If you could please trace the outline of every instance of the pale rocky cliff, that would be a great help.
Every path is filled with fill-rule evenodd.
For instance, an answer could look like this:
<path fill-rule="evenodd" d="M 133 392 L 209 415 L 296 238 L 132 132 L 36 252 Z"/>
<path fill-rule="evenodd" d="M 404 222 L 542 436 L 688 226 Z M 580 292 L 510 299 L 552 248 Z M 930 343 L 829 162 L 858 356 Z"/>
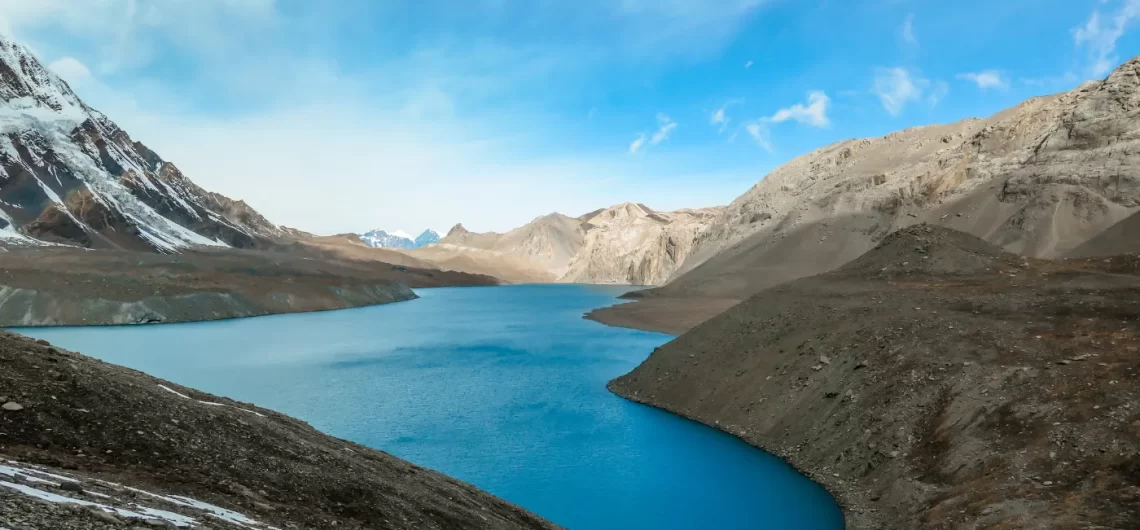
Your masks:
<path fill-rule="evenodd" d="M 718 209 L 684 210 L 673 212 L 657 212 L 641 204 L 627 203 L 592 213 L 585 221 L 589 227 L 582 250 L 573 259 L 561 281 L 584 283 L 614 283 L 644 285 L 657 285 L 664 282 L 687 258 L 693 247 L 696 237 L 719 213 Z"/>
<path fill-rule="evenodd" d="M 528 282 L 604 283 L 656 285 L 668 278 L 687 257 L 698 234 L 716 217 L 717 209 L 658 212 L 640 204 L 624 203 L 575 218 L 555 213 L 538 218 L 524 226 L 503 234 L 470 232 L 461 225 L 454 227 L 440 242 L 408 253 L 445 269 L 490 274 L 509 281 Z"/>

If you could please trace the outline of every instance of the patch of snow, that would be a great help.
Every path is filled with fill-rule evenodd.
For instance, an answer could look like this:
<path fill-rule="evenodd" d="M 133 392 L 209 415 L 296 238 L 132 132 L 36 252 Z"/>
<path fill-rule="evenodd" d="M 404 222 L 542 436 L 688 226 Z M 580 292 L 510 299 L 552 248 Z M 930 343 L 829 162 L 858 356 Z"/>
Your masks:
<path fill-rule="evenodd" d="M 178 392 L 164 385 L 159 384 L 157 386 L 166 391 L 188 400 L 193 399 L 188 396 Z M 202 405 L 221 407 L 227 407 L 228 405 L 221 403 L 198 400 L 193 400 Z M 243 408 L 229 406 L 232 408 L 261 417 L 266 417 L 263 414 Z"/>
<path fill-rule="evenodd" d="M 170 498 L 179 500 L 187 506 L 202 510 L 219 519 L 236 524 L 243 525 L 259 525 L 260 523 L 247 517 L 240 513 L 229 510 L 193 499 L 179 496 L 170 496 Z"/>
<path fill-rule="evenodd" d="M 139 507 L 144 513 L 109 506 L 102 504 L 59 495 L 20 484 L 0 481 L 0 487 L 8 488 L 43 501 L 55 504 L 70 504 L 94 508 L 126 518 L 143 519 L 157 519 L 164 520 L 179 527 L 187 527 L 197 524 L 196 520 L 168 512 L 143 507 Z"/>
<path fill-rule="evenodd" d="M 138 507 L 142 514 L 147 518 L 165 520 L 179 527 L 188 527 L 198 524 L 195 519 L 175 513 L 142 506 Z"/>
<path fill-rule="evenodd" d="M 171 388 L 164 385 L 159 384 L 158 387 L 166 391 L 185 399 L 192 399 L 186 395 L 174 390 Z"/>

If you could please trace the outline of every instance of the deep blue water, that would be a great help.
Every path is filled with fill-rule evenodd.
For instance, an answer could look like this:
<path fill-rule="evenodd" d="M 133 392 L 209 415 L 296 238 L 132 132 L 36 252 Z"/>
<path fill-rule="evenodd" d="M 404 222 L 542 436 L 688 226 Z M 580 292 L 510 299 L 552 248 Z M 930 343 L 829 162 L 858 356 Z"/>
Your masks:
<path fill-rule="evenodd" d="M 290 414 L 325 432 L 376 448 L 477 485 L 572 530 L 629 530 L 842 529 L 842 515 L 829 494 L 775 458 L 711 428 L 611 395 L 605 382 L 632 369 L 670 336 L 601 326 L 580 317 L 590 309 L 611 304 L 623 288 L 568 285 L 419 289 L 420 300 L 351 310 L 201 323 L 130 327 L 23 329 L 22 333 L 185 385 Z"/>

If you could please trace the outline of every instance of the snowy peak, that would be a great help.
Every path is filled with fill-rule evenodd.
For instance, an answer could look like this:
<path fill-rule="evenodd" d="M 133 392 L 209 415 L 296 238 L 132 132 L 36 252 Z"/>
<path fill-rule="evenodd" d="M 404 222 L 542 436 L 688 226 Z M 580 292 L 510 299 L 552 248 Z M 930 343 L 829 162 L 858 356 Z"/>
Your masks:
<path fill-rule="evenodd" d="M 415 238 L 403 230 L 386 231 L 379 228 L 359 235 L 360 239 L 369 246 L 379 248 L 392 248 L 410 250 L 438 242 L 441 238 L 434 230 L 428 229 Z"/>
<path fill-rule="evenodd" d="M 431 229 L 427 229 L 417 237 L 414 240 L 417 248 L 440 242 L 441 237 L 437 232 Z"/>
<path fill-rule="evenodd" d="M 0 238 L 8 243 L 37 244 L 48 242 L 89 247 L 174 252 L 192 246 L 223 246 L 254 247 L 285 234 L 280 229 L 243 203 L 203 190 L 145 145 L 134 140 L 106 116 L 85 105 L 66 83 L 45 68 L 24 46 L 0 36 Z"/>

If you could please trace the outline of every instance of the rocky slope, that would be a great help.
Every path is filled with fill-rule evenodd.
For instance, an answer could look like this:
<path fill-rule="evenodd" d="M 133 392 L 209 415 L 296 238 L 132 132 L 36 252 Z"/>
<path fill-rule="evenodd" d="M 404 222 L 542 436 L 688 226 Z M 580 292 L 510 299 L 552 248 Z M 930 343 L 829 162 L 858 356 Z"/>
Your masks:
<path fill-rule="evenodd" d="M 1140 213 L 1136 213 L 1116 224 L 1069 252 L 1067 256 L 1076 257 L 1109 256 L 1128 253 L 1140 253 Z"/>
<path fill-rule="evenodd" d="M 229 249 L 184 251 L 176 255 L 105 250 L 88 251 L 64 247 L 40 248 L 12 248 L 3 253 L 4 258 L 0 263 L 0 326 L 101 325 L 196 321 L 347 308 L 401 301 L 416 298 L 410 287 L 429 287 L 451 285 L 494 285 L 494 278 L 389 264 L 372 260 L 350 259 L 312 253 L 304 249 L 278 253 Z"/>
<path fill-rule="evenodd" d="M 182 248 L 203 246 L 253 248 L 287 235 L 246 204 L 207 191 L 194 184 L 174 166 L 141 143 L 134 140 L 106 116 L 84 104 L 64 82 L 48 70 L 22 45 L 0 36 L 0 236 L 10 243 L 61 243 L 86 247 L 172 252 Z"/>
<path fill-rule="evenodd" d="M 974 235 L 1014 253 L 1046 258 L 1063 256 L 1140 209 L 1140 57 L 1127 62 L 1102 81 L 1090 82 L 1070 92 L 1032 99 L 986 119 L 971 119 L 956 123 L 908 129 L 879 138 L 843 141 L 806 154 L 777 169 L 729 206 L 699 235 L 691 256 L 664 288 L 638 294 L 665 299 L 741 299 L 772 285 L 831 270 L 859 256 L 895 230 L 922 222 L 946 226 Z"/>
<path fill-rule="evenodd" d="M 0 332 L 0 443 L 0 527 L 16 529 L 99 530 L 180 526 L 184 528 L 319 529 L 497 530 L 554 529 L 552 525 L 527 512 L 465 484 L 366 447 L 324 435 L 300 421 L 251 405 L 209 395 L 13 334 Z"/>
<path fill-rule="evenodd" d="M 1140 524 L 1140 257 L 1055 262 L 1013 256 L 967 234 L 922 224 L 887 237 L 879 247 L 834 272 L 798 280 L 763 292 L 695 328 L 654 352 L 644 364 L 609 385 L 617 393 L 712 425 L 781 456 L 829 488 L 844 505 L 850 528 L 1132 529 Z"/>
<path fill-rule="evenodd" d="M 444 268 L 489 274 L 518 281 L 551 281 L 575 283 L 606 283 L 656 285 L 668 278 L 685 260 L 693 247 L 696 236 L 715 217 L 716 209 L 657 212 L 641 204 L 625 203 L 574 218 L 556 213 L 541 217 L 524 226 L 506 233 L 472 233 L 459 224 L 437 244 L 412 253 Z"/>

